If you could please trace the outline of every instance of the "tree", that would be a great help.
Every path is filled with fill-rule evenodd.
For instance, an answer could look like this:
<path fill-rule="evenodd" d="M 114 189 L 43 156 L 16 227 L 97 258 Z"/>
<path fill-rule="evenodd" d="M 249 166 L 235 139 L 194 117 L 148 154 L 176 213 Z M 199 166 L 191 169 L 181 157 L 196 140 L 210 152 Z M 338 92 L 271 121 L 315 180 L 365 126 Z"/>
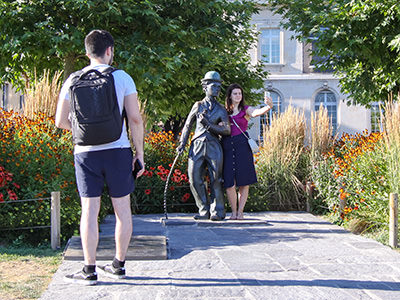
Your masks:
<path fill-rule="evenodd" d="M 3 15 L 0 21 L 0 40 L 3 46 L 0 50 L 0 76 L 2 82 L 7 81 L 15 85 L 19 84 L 30 79 L 35 69 L 40 74 L 44 69 L 63 70 L 65 76 L 87 64 L 84 48 L 84 37 L 90 30 L 98 28 L 109 30 L 115 39 L 115 62 L 117 67 L 126 70 L 134 79 L 149 122 L 158 121 L 165 121 L 169 118 L 179 120 L 187 115 L 193 103 L 204 96 L 199 82 L 207 71 L 215 70 L 221 73 L 225 86 L 235 81 L 242 84 L 251 103 L 258 97 L 256 90 L 263 88 L 263 81 L 266 76 L 261 64 L 251 66 L 248 51 L 257 38 L 249 23 L 252 15 L 258 12 L 258 7 L 251 1 L 237 1 L 219 0 L 213 1 L 191 0 L 106 0 L 102 1 L 80 0 L 16 0 L 14 1 L 0 1 L 0 8 Z"/>
<path fill-rule="evenodd" d="M 400 47 L 400 7 L 397 0 L 316 0 L 304 1 L 282 0 L 270 0 L 269 3 L 275 11 L 284 17 L 284 27 L 296 32 L 296 38 L 305 42 L 315 42 L 316 46 L 311 55 L 325 58 L 318 64 L 320 69 L 332 70 L 339 77 L 343 92 L 350 95 L 349 104 L 358 104 L 367 105 L 372 102 L 386 100 L 390 97 L 400 97 L 400 61 L 399 57 Z"/>

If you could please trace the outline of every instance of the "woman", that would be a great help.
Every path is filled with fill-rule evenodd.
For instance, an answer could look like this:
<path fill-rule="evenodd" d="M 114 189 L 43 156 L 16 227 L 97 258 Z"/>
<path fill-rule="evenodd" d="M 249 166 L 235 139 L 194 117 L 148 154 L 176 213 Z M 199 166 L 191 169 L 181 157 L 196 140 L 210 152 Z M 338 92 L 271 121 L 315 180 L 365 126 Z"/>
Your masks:
<path fill-rule="evenodd" d="M 237 220 L 243 220 L 243 211 L 248 197 L 249 185 L 257 182 L 254 164 L 253 155 L 247 140 L 248 133 L 246 131 L 248 127 L 248 120 L 252 117 L 256 117 L 267 113 L 273 107 L 272 98 L 266 95 L 264 100 L 265 106 L 261 108 L 257 108 L 245 105 L 243 90 L 239 84 L 231 84 L 227 90 L 225 106 L 228 113 L 231 125 L 231 136 L 224 137 L 222 141 L 224 156 L 224 167 L 223 172 L 224 180 L 224 184 L 232 211 L 230 219 Z M 236 192 L 236 187 L 239 187 L 238 199 Z"/>

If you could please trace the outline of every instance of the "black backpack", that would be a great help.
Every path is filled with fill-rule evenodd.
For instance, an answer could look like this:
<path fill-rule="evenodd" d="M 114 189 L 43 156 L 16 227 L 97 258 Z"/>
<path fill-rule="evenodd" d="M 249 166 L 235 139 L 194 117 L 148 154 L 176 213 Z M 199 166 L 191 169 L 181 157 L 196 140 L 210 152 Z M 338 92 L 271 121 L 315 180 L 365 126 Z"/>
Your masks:
<path fill-rule="evenodd" d="M 102 72 L 92 69 L 85 72 L 81 71 L 75 72 L 72 76 L 70 90 L 70 106 L 73 143 L 77 145 L 98 145 L 112 142 L 118 140 L 121 135 L 125 110 L 122 117 L 121 115 L 116 94 L 114 80 L 112 73 L 118 69 L 109 67 Z"/>

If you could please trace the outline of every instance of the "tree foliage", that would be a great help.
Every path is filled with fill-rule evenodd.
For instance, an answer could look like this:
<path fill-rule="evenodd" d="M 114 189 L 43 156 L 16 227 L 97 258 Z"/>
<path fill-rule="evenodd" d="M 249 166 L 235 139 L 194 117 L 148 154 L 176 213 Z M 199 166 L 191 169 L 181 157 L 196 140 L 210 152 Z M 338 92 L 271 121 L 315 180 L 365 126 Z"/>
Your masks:
<path fill-rule="evenodd" d="M 275 11 L 284 17 L 284 26 L 296 33 L 299 40 L 307 42 L 317 42 L 312 54 L 324 58 L 319 67 L 323 69 L 333 69 L 335 73 L 339 77 L 343 92 L 350 94 L 349 103 L 367 105 L 372 102 L 386 100 L 390 96 L 399 97 L 400 85 L 400 7 L 397 0 L 316 0 L 304 1 L 282 0 L 270 0 L 269 3 Z"/>
<path fill-rule="evenodd" d="M 2 82 L 8 81 L 15 85 L 30 79 L 35 69 L 40 74 L 44 69 L 63 70 L 65 76 L 87 64 L 84 47 L 84 37 L 92 29 L 106 29 L 115 37 L 115 65 L 119 68 L 126 70 L 135 80 L 140 98 L 149 121 L 159 120 L 164 121 L 168 118 L 181 118 L 186 116 L 192 104 L 204 96 L 199 82 L 207 71 L 215 70 L 221 73 L 225 86 L 235 81 L 242 84 L 251 103 L 257 96 L 254 91 L 263 87 L 263 81 L 266 76 L 261 65 L 251 66 L 248 51 L 256 40 L 256 35 L 249 24 L 252 15 L 258 11 L 258 7 L 251 1 L 237 1 L 219 0 L 213 1 L 191 0 L 108 0 L 101 1 L 88 0 L 17 0 L 13 1 L 0 1 L 2 16 L 0 20 L 0 40 L 2 44 L 0 51 L 0 76 Z"/>

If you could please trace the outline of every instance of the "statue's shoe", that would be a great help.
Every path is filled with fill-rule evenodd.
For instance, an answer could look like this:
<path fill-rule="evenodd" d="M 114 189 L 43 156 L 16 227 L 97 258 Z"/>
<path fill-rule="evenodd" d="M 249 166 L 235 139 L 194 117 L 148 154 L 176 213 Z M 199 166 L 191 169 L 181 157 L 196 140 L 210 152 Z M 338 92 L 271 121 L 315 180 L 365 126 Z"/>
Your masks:
<path fill-rule="evenodd" d="M 217 215 L 212 215 L 210 218 L 211 221 L 220 221 L 224 220 L 224 217 L 221 217 Z"/>
<path fill-rule="evenodd" d="M 204 215 L 198 215 L 200 214 L 194 216 L 195 221 L 196 220 L 206 220 L 210 218 L 208 214 Z"/>

